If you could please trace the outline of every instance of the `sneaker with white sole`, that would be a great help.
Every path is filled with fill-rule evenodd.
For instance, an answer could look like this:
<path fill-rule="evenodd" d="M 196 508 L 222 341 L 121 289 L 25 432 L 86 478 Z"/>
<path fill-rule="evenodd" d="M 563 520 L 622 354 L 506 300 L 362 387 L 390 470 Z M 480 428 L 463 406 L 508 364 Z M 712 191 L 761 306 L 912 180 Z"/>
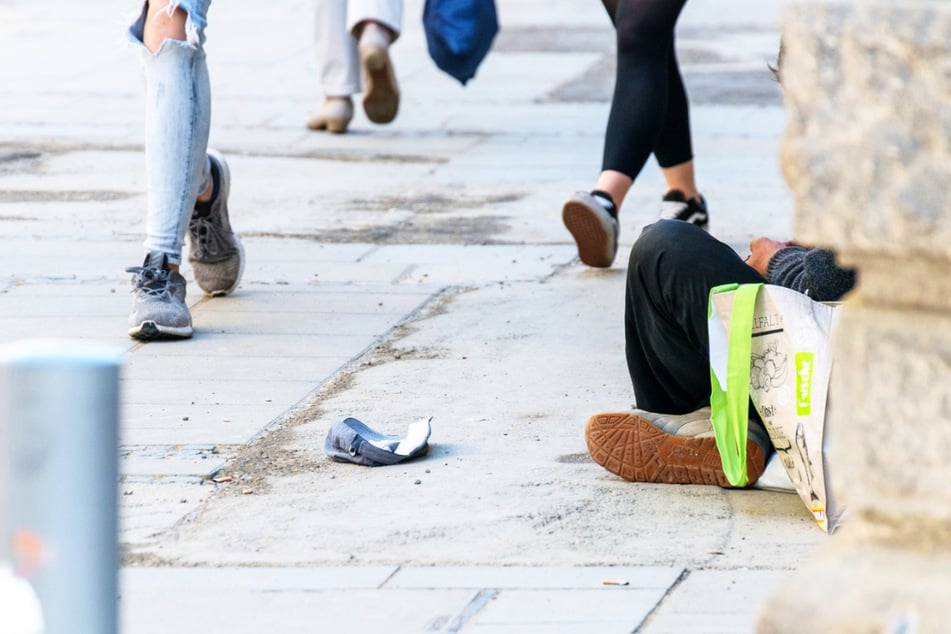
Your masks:
<path fill-rule="evenodd" d="M 244 265 L 244 249 L 240 239 L 233 233 L 228 212 L 228 201 L 231 177 L 229 168 L 222 153 L 210 149 L 208 153 L 215 193 L 211 203 L 197 203 L 189 224 L 189 254 L 188 259 L 199 287 L 208 294 L 214 296 L 226 295 L 236 289 L 242 276 Z"/>
<path fill-rule="evenodd" d="M 130 313 L 128 334 L 133 338 L 144 340 L 187 338 L 192 336 L 193 332 L 191 317 L 185 301 L 186 291 L 186 280 L 178 273 L 168 268 L 168 255 L 158 252 L 151 252 L 146 257 L 142 266 L 127 268 L 127 272 L 133 273 L 132 284 L 132 309 Z"/>
<path fill-rule="evenodd" d="M 577 245 L 580 260 L 585 264 L 592 267 L 607 268 L 613 264 L 617 250 L 619 228 L 616 209 L 606 198 L 605 202 L 610 205 L 610 209 L 601 203 L 595 192 L 578 191 L 570 197 L 563 207 L 562 215 L 563 223 L 572 235 Z"/>
<path fill-rule="evenodd" d="M 663 415 L 635 409 L 629 412 L 596 414 L 587 421 L 585 432 L 586 443 L 593 460 L 602 467 L 628 481 L 682 484 L 709 484 L 727 488 L 732 488 L 724 472 L 710 417 L 710 408 L 706 407 L 686 415 Z M 750 421 L 747 444 L 747 462 L 748 486 L 754 484 L 765 468 L 765 463 L 772 446 L 766 431 L 758 422 Z"/>
<path fill-rule="evenodd" d="M 708 229 L 709 221 L 709 213 L 705 199 L 701 196 L 697 199 L 687 200 L 684 194 L 679 190 L 671 190 L 662 198 L 660 219 L 673 219 L 686 221 L 699 226 L 704 229 Z"/>

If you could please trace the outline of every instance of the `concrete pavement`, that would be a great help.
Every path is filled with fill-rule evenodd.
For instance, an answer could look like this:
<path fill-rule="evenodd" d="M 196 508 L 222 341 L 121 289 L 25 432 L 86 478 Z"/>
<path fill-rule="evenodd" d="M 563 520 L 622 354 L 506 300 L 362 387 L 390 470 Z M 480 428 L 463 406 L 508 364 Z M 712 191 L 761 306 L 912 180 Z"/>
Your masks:
<path fill-rule="evenodd" d="M 311 54 L 311 2 L 265 4 L 234 0 L 213 6 L 207 44 L 214 99 L 211 143 L 228 155 L 234 176 L 231 219 L 247 245 L 244 282 L 232 296 L 210 300 L 189 287 L 196 334 L 189 342 L 137 344 L 126 337 L 128 275 L 123 268 L 140 263 L 144 214 L 141 78 L 121 30 L 135 3 L 109 0 L 96 6 L 0 0 L 0 55 L 4 60 L 0 97 L 0 342 L 41 335 L 104 341 L 125 349 L 122 391 L 121 511 L 123 632 L 159 632 L 749 632 L 761 599 L 825 539 L 795 496 L 761 491 L 631 484 L 618 480 L 588 460 L 581 430 L 595 411 L 629 408 L 633 400 L 623 360 L 622 307 L 625 255 L 641 226 L 654 218 L 664 186 L 655 165 L 648 166 L 622 209 L 621 252 L 612 270 L 583 268 L 560 221 L 561 203 L 572 190 L 590 188 L 597 173 L 612 83 L 612 30 L 598 2 L 499 0 L 502 33 L 476 79 L 464 88 L 434 68 L 425 51 L 418 0 L 406 2 L 404 34 L 393 49 L 404 98 L 395 123 L 374 127 L 358 112 L 350 133 L 339 136 L 308 132 L 302 122 L 320 94 Z M 782 0 L 689 3 L 677 33 L 690 95 L 699 181 L 712 206 L 712 232 L 740 250 L 755 235 L 790 236 L 790 200 L 775 163 L 784 117 L 780 96 L 765 67 L 775 57 Z M 323 437 L 333 422 L 349 414 L 392 434 L 420 416 L 434 416 L 431 453 L 417 462 L 377 470 L 329 462 L 322 452 Z"/>

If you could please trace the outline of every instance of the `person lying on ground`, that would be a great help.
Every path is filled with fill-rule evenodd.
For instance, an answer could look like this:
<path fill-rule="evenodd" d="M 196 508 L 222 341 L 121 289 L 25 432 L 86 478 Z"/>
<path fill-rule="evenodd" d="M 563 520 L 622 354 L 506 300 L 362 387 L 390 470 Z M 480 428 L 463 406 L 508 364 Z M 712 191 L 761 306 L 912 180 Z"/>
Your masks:
<path fill-rule="evenodd" d="M 710 376 L 707 316 L 710 289 L 726 283 L 764 283 L 780 285 L 805 294 L 816 301 L 838 301 L 856 284 L 856 271 L 839 267 L 831 251 L 804 247 L 763 237 L 750 241 L 751 256 L 745 261 L 732 249 L 692 223 L 676 220 L 662 220 L 647 226 L 632 247 L 627 274 L 625 305 L 625 341 L 627 364 L 638 408 L 628 412 L 595 414 L 587 421 L 585 435 L 589 452 L 596 463 L 628 481 L 730 485 L 723 472 L 710 418 Z M 749 485 L 760 476 L 773 447 L 751 403 L 747 453 Z"/>

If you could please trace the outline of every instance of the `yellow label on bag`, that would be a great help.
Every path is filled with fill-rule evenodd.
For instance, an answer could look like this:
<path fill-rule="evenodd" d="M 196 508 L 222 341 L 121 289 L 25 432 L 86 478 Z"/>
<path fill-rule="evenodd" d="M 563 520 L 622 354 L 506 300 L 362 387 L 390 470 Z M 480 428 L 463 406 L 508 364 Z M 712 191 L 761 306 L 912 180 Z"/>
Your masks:
<path fill-rule="evenodd" d="M 811 392 L 814 358 L 813 352 L 798 352 L 795 357 L 796 375 L 796 407 L 798 416 L 808 416 L 811 411 Z"/>

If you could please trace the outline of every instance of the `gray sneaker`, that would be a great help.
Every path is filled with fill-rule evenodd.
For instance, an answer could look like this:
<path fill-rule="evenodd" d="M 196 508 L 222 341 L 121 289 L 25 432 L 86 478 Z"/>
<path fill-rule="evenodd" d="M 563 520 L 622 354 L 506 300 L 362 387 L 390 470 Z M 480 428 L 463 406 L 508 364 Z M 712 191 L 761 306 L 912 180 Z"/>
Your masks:
<path fill-rule="evenodd" d="M 570 197 L 563 207 L 562 218 L 564 224 L 572 235 L 577 245 L 580 260 L 588 266 L 606 268 L 612 266 L 617 250 L 619 227 L 616 215 L 608 211 L 590 192 L 578 191 Z"/>
<path fill-rule="evenodd" d="M 186 281 L 179 273 L 169 270 L 167 262 L 167 255 L 159 252 L 151 252 L 146 257 L 142 267 L 129 267 L 126 271 L 134 274 L 132 281 L 133 287 L 132 292 L 133 302 L 129 320 L 130 328 L 128 332 L 131 337 L 142 340 L 150 340 L 168 338 L 189 338 L 193 332 L 190 313 L 185 303 Z"/>
<path fill-rule="evenodd" d="M 189 254 L 188 259 L 199 287 L 211 296 L 222 296 L 234 291 L 240 282 L 244 266 L 244 248 L 239 238 L 233 233 L 229 218 L 227 204 L 230 191 L 230 170 L 222 154 L 212 149 L 208 153 L 212 168 L 212 174 L 217 186 L 217 194 L 208 209 L 195 208 L 189 224 Z"/>
<path fill-rule="evenodd" d="M 724 474 L 710 416 L 710 408 L 706 407 L 686 415 L 663 415 L 635 409 L 630 412 L 597 414 L 588 420 L 585 432 L 586 443 L 594 461 L 609 471 L 629 481 L 689 484 L 713 484 L 728 488 L 732 487 Z M 753 484 L 764 471 L 766 459 L 772 446 L 767 433 L 760 423 L 750 420 L 747 444 L 747 462 L 748 486 Z"/>

